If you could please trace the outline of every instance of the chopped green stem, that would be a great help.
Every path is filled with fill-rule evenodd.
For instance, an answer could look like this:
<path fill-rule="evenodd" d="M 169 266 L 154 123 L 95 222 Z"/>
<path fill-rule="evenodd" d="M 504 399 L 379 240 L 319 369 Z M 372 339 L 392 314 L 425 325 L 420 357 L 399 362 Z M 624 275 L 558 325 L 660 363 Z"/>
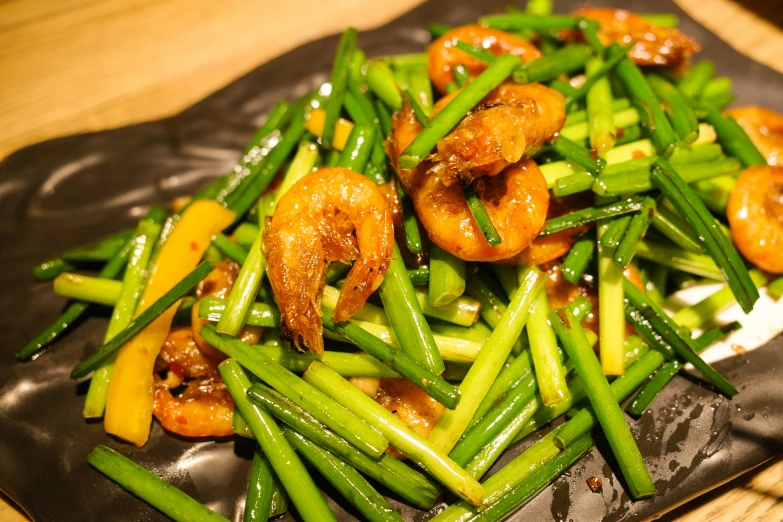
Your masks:
<path fill-rule="evenodd" d="M 704 251 L 690 229 L 675 212 L 671 210 L 665 205 L 660 205 L 653 214 L 651 222 L 653 227 L 678 246 L 685 249 L 698 254 Z"/>
<path fill-rule="evenodd" d="M 152 251 L 162 228 L 162 224 L 165 218 L 165 213 L 161 211 L 156 213 L 151 212 L 140 222 L 136 236 L 132 241 L 133 249 L 130 255 L 123 279 L 105 337 L 103 342 L 108 342 L 129 325 L 133 317 L 145 283 L 148 276 L 148 266 L 150 262 Z M 109 384 L 113 371 L 113 361 L 110 360 L 101 365 L 94 373 L 91 379 L 83 410 L 83 417 L 88 418 L 98 418 L 102 416 L 105 408 Z"/>
<path fill-rule="evenodd" d="M 678 141 L 675 133 L 655 94 L 639 68 L 629 59 L 623 59 L 613 70 L 621 82 L 625 91 L 640 114 L 642 126 L 649 132 L 656 149 L 661 156 L 668 157 L 672 154 Z"/>
<path fill-rule="evenodd" d="M 423 250 L 423 243 L 421 238 L 417 216 L 412 201 L 410 197 L 398 183 L 398 194 L 399 194 L 403 217 L 403 229 L 405 237 L 406 248 L 413 254 L 420 254 Z"/>
<path fill-rule="evenodd" d="M 711 295 L 696 304 L 682 308 L 672 317 L 673 321 L 678 324 L 690 328 L 698 328 L 710 322 L 719 313 L 736 302 L 736 298 L 729 287 L 725 286 Z M 766 278 L 760 271 L 753 269 L 748 272 L 755 286 L 758 288 L 762 287 L 766 282 Z"/>
<path fill-rule="evenodd" d="M 721 109 L 733 101 L 734 97 L 731 91 L 733 87 L 733 81 L 728 77 L 725 76 L 711 79 L 704 88 L 701 94 L 701 100 L 704 104 Z"/>
<path fill-rule="evenodd" d="M 697 254 L 678 247 L 674 247 L 661 243 L 650 241 L 642 241 L 637 247 L 636 256 L 677 270 L 704 277 L 716 280 L 723 280 L 722 273 L 713 260 L 708 255 Z"/>
<path fill-rule="evenodd" d="M 590 150 L 568 139 L 561 136 L 551 144 L 551 149 L 574 163 L 583 167 L 587 172 L 593 176 L 598 176 L 602 171 L 606 163 L 604 160 L 594 157 Z"/>
<path fill-rule="evenodd" d="M 633 217 L 632 215 L 624 215 L 610 221 L 601 235 L 600 245 L 608 248 L 615 249 L 619 245 L 626 233 Z"/>
<path fill-rule="evenodd" d="M 638 243 L 645 235 L 650 223 L 651 217 L 656 209 L 656 203 L 654 199 L 650 197 L 645 197 L 642 207 L 639 213 L 634 215 L 630 222 L 626 232 L 616 250 L 614 257 L 614 261 L 620 268 L 626 268 L 629 264 L 635 253 Z"/>
<path fill-rule="evenodd" d="M 664 77 L 658 74 L 653 73 L 646 75 L 647 80 L 657 96 L 663 103 L 673 127 L 681 142 L 686 143 L 691 143 L 698 139 L 699 133 L 698 119 L 690 101 L 673 85 Z"/>
<path fill-rule="evenodd" d="M 436 307 L 442 306 L 452 302 L 463 294 L 465 290 L 465 261 L 445 251 L 436 245 L 430 244 L 430 275 L 428 292 L 430 304 Z"/>
<path fill-rule="evenodd" d="M 509 355 L 527 320 L 528 315 L 543 279 L 541 272 L 536 267 L 527 267 L 519 271 L 519 287 L 501 320 L 479 353 L 477 358 L 460 386 L 461 399 L 459 404 L 455 410 L 446 411 L 431 432 L 429 440 L 443 452 L 451 451 L 467 427 Z"/>
<path fill-rule="evenodd" d="M 664 364 L 642 388 L 627 408 L 626 411 L 633 416 L 641 416 L 647 409 L 663 388 L 679 371 L 683 366 L 677 359 Z"/>
<path fill-rule="evenodd" d="M 568 399 L 568 390 L 566 380 L 566 370 L 562 364 L 555 334 L 548 320 L 549 304 L 545 290 L 541 288 L 530 313 L 527 324 L 527 331 L 540 395 L 544 406 L 549 406 Z"/>
<path fill-rule="evenodd" d="M 733 385 L 698 356 L 694 350 L 694 345 L 690 338 L 685 338 L 679 335 L 676 323 L 662 310 L 653 303 L 626 278 L 623 283 L 627 304 L 637 310 L 649 322 L 652 327 L 665 341 L 677 355 L 685 361 L 690 363 L 708 380 L 718 388 L 721 392 L 730 397 L 736 395 L 737 391 Z"/>
<path fill-rule="evenodd" d="M 573 111 L 567 114 L 566 121 L 564 127 L 568 127 L 574 125 L 584 123 L 588 120 L 587 109 L 583 110 Z M 626 98 L 617 98 L 612 100 L 611 108 L 613 113 L 625 110 L 630 108 L 630 101 Z M 556 82 L 553 82 L 550 85 L 553 89 Z M 575 91 L 577 89 L 570 88 Z M 565 84 L 569 87 L 571 85 Z"/>
<path fill-rule="evenodd" d="M 78 364 L 71 373 L 71 379 L 77 379 L 85 376 L 113 358 L 117 351 L 143 329 L 195 287 L 198 282 L 205 278 L 214 267 L 211 263 L 204 261 L 197 267 L 132 321 L 124 329 L 103 345 L 101 349 Z"/>
<path fill-rule="evenodd" d="M 372 93 L 390 109 L 395 112 L 399 110 L 402 106 L 402 96 L 396 85 L 393 73 L 389 67 L 384 61 L 373 60 L 369 62 L 367 70 L 367 80 L 368 86 Z"/>
<path fill-rule="evenodd" d="M 272 516 L 272 503 L 275 490 L 274 477 L 271 465 L 262 451 L 260 446 L 256 446 L 253 457 L 249 479 L 243 518 L 243 522 L 265 522 Z"/>
<path fill-rule="evenodd" d="M 358 173 L 362 173 L 367 165 L 375 143 L 376 132 L 374 127 L 355 124 L 349 135 L 341 155 L 337 166 L 351 170 Z"/>
<path fill-rule="evenodd" d="M 573 174 L 557 179 L 552 189 L 553 194 L 557 197 L 564 197 L 570 195 L 587 191 L 591 189 L 595 181 L 595 177 L 585 172 L 583 173 Z"/>
<path fill-rule="evenodd" d="M 464 193 L 468 207 L 476 223 L 487 242 L 491 246 L 496 246 L 502 243 L 502 239 L 491 220 L 491 219 L 480 196 L 473 185 L 462 188 Z"/>
<path fill-rule="evenodd" d="M 711 125 L 712 125 L 717 135 L 718 140 L 727 153 L 739 159 L 746 168 L 755 165 L 766 165 L 767 163 L 765 158 L 738 123 L 732 117 L 724 117 L 716 110 L 712 108 L 708 108 L 704 120 Z"/>
<path fill-rule="evenodd" d="M 456 64 L 452 70 L 456 85 L 460 88 L 465 86 L 470 80 L 470 76 L 465 66 L 461 64 Z"/>
<path fill-rule="evenodd" d="M 665 159 L 658 157 L 651 176 L 653 182 L 664 194 L 690 226 L 706 251 L 720 268 L 743 310 L 748 313 L 753 309 L 753 303 L 758 299 L 759 294 L 734 246 L 718 226 L 716 221 L 693 191 L 679 176 Z"/>
<path fill-rule="evenodd" d="M 694 100 L 698 99 L 707 83 L 714 77 L 715 71 L 715 67 L 713 62 L 709 60 L 701 60 L 691 68 L 685 76 L 679 81 L 678 86 L 679 90 L 686 96 Z"/>
<path fill-rule="evenodd" d="M 617 66 L 620 61 L 624 59 L 627 53 L 634 44 L 628 46 L 623 48 L 618 45 L 613 43 L 607 48 L 606 55 L 606 61 L 595 60 L 590 68 L 591 69 L 585 82 L 572 94 L 566 96 L 566 106 L 568 111 L 574 104 L 586 96 L 596 83 L 607 77 L 607 74 Z M 630 103 L 627 99 L 619 106 L 614 105 L 618 100 L 613 103 L 611 109 L 616 111 L 630 107 Z M 572 120 L 576 113 L 573 113 L 568 116 L 567 124 L 578 123 L 578 120 Z M 583 118 L 582 121 L 587 121 L 587 115 L 576 118 Z"/>
<path fill-rule="evenodd" d="M 228 522 L 228 520 L 195 500 L 180 490 L 113 450 L 103 445 L 99 445 L 86 457 L 89 464 L 128 491 L 157 509 L 173 520 L 179 522 L 186 522 L 219 521 Z"/>
<path fill-rule="evenodd" d="M 570 75 L 583 68 L 586 61 L 590 56 L 590 48 L 583 44 L 571 44 L 556 50 L 550 54 L 523 64 L 513 71 L 513 80 L 517 83 L 544 83 L 557 78 L 562 75 Z"/>
<path fill-rule="evenodd" d="M 655 487 L 634 439 L 614 396 L 580 324 L 567 307 L 550 312 L 550 320 L 581 380 L 587 384 L 586 389 L 587 395 L 628 486 L 631 497 L 637 499 L 649 497 L 655 493 Z"/>
<path fill-rule="evenodd" d="M 274 304 L 270 304 L 257 302 L 252 305 L 245 324 L 254 326 L 269 327 L 280 327 L 280 314 L 279 310 Z M 213 297 L 205 297 L 198 301 L 198 316 L 203 319 L 206 319 L 212 322 L 219 322 L 220 319 L 226 308 L 226 300 L 221 298 Z"/>
<path fill-rule="evenodd" d="M 221 233 L 218 233 L 212 241 L 212 245 L 216 247 L 221 253 L 240 265 L 244 264 L 249 254 L 248 250 L 237 243 L 231 241 L 228 237 Z"/>
<path fill-rule="evenodd" d="M 86 310 L 89 303 L 82 301 L 75 301 L 67 306 L 64 312 L 47 328 L 23 347 L 17 354 L 17 360 L 24 361 L 30 359 L 39 351 L 50 344 L 74 323 Z M 111 279 L 116 278 L 126 265 L 134 244 L 128 241 L 106 264 L 100 272 L 97 277 Z"/>
<path fill-rule="evenodd" d="M 71 247 L 60 254 L 59 258 L 65 261 L 74 263 L 85 262 L 104 262 L 110 259 L 129 241 L 134 237 L 134 229 L 125 230 L 91 244 L 84 246 Z M 157 211 L 163 213 L 162 209 L 157 209 Z"/>
<path fill-rule="evenodd" d="M 606 50 L 598 37 L 598 32 L 600 29 L 600 24 L 594 20 L 588 19 L 584 17 L 579 17 L 576 19 L 577 27 L 581 32 L 585 40 L 590 46 L 592 50 L 597 56 L 602 56 Z"/>
<path fill-rule="evenodd" d="M 541 31 L 568 29 L 576 29 L 576 20 L 572 17 L 568 15 L 541 15 L 522 13 L 514 13 L 512 14 L 483 16 L 479 18 L 479 23 L 484 26 L 507 31 L 518 31 L 522 30 Z"/>
<path fill-rule="evenodd" d="M 576 241 L 568 252 L 568 254 L 563 262 L 563 277 L 570 283 L 575 285 L 582 279 L 582 275 L 590 264 L 590 261 L 595 253 L 595 237 L 586 236 Z"/>
<path fill-rule="evenodd" d="M 121 282 L 111 279 L 106 279 L 70 273 L 65 273 L 58 276 L 53 283 L 53 289 L 55 294 L 73 299 L 109 306 L 113 306 L 118 300 L 122 286 Z"/>
<path fill-rule="evenodd" d="M 299 458 L 272 417 L 265 409 L 258 406 L 249 400 L 247 393 L 252 384 L 236 360 L 228 359 L 219 365 L 220 374 L 233 398 L 236 406 L 246 420 L 252 432 L 303 520 L 310 522 L 336 520 L 332 512 Z"/>
<path fill-rule="evenodd" d="M 459 401 L 459 395 L 456 389 L 437 375 L 415 361 L 402 352 L 396 350 L 381 340 L 355 324 L 349 322 L 341 323 L 334 323 L 330 310 L 322 309 L 324 327 L 354 344 L 363 351 L 368 353 L 414 384 L 449 409 L 454 409 Z"/>
<path fill-rule="evenodd" d="M 60 258 L 53 258 L 33 267 L 33 276 L 40 282 L 48 281 L 56 277 L 61 273 L 75 270 L 76 267 L 72 264 Z"/>
<path fill-rule="evenodd" d="M 454 493 L 474 505 L 480 506 L 484 497 L 484 488 L 464 470 L 438 450 L 432 442 L 424 438 L 371 398 L 322 363 L 314 361 L 303 377 L 307 381 L 336 400 L 382 432 L 396 448 Z"/>
<path fill-rule="evenodd" d="M 536 392 L 536 378 L 531 372 L 517 384 L 491 409 L 486 413 L 484 417 L 469 429 L 465 433 L 450 453 L 450 457 L 460 466 L 466 467 L 488 442 L 492 440 L 516 417 L 520 414 L 527 404 L 534 396 Z"/>
<path fill-rule="evenodd" d="M 286 438 L 299 453 L 325 478 L 329 481 L 342 496 L 346 499 L 370 522 L 403 521 L 403 519 L 389 504 L 355 469 L 295 431 L 285 429 L 284 434 Z"/>
<path fill-rule="evenodd" d="M 452 43 L 455 48 L 469 55 L 474 58 L 487 64 L 491 64 L 497 61 L 498 56 L 495 54 L 480 47 L 475 46 L 466 42 L 459 40 L 454 40 Z"/>
<path fill-rule="evenodd" d="M 598 245 L 598 278 L 599 320 L 599 332 L 601 351 L 601 365 L 605 375 L 622 375 L 625 367 L 623 363 L 625 328 L 623 320 L 623 302 L 622 279 L 623 270 L 613 262 L 613 252 L 602 244 L 602 240 L 611 224 L 607 225 L 606 222 L 599 222 L 597 229 Z"/>
<path fill-rule="evenodd" d="M 234 229 L 233 238 L 235 243 L 247 249 L 251 247 L 259 231 L 259 227 L 255 224 L 250 222 L 242 222 Z"/>
<path fill-rule="evenodd" d="M 390 261 L 388 270 L 379 288 L 379 292 L 389 321 L 401 348 L 404 353 L 436 374 L 441 374 L 444 368 L 442 359 L 428 324 L 425 319 L 414 290 L 406 271 L 399 248 L 395 242 L 394 249 L 394 256 Z"/>
<path fill-rule="evenodd" d="M 640 113 L 635 107 L 629 108 L 613 112 L 613 118 L 614 128 L 623 129 L 636 125 L 640 122 Z M 589 138 L 589 129 L 587 121 L 580 123 L 576 123 L 563 128 L 560 132 L 560 135 L 568 138 L 575 142 L 582 142 Z M 611 164 L 611 156 L 607 156 L 607 161 Z"/>
<path fill-rule="evenodd" d="M 736 331 L 742 328 L 742 326 L 738 321 L 734 321 L 728 324 L 719 326 L 706 331 L 693 341 L 698 350 L 704 349 L 710 346 L 716 341 L 732 332 Z"/>
<path fill-rule="evenodd" d="M 767 286 L 767 293 L 772 299 L 779 300 L 783 295 L 783 277 L 779 277 L 776 279 Z"/>
<path fill-rule="evenodd" d="M 616 131 L 613 120 L 611 84 L 608 77 L 604 76 L 596 81 L 587 94 L 586 100 L 587 118 L 589 133 L 589 145 L 600 157 L 614 146 L 616 139 Z M 600 57 L 592 57 L 586 64 L 586 73 L 588 78 L 601 72 L 604 62 Z M 599 164 L 601 170 L 605 166 L 605 162 Z M 601 172 L 590 172 L 596 175 Z"/>
<path fill-rule="evenodd" d="M 388 441 L 378 432 L 334 401 L 280 365 L 274 362 L 261 351 L 237 339 L 216 333 L 211 325 L 206 325 L 201 332 L 205 340 L 231 357 L 235 358 L 242 365 L 325 425 L 369 455 L 377 458 L 388 447 Z"/>
<path fill-rule="evenodd" d="M 384 453 L 380 458 L 374 459 L 359 451 L 352 445 L 317 421 L 283 396 L 268 387 L 257 383 L 248 390 L 249 398 L 263 407 L 273 415 L 292 429 L 301 434 L 346 462 L 375 481 L 383 485 L 406 500 L 423 509 L 430 509 L 441 492 L 438 485 L 430 479 L 389 455 Z"/>
<path fill-rule="evenodd" d="M 430 121 L 428 125 L 421 131 L 400 156 L 399 161 L 400 168 L 413 169 L 426 157 L 435 146 L 438 140 L 446 136 L 470 110 L 493 89 L 503 82 L 520 63 L 519 57 L 509 54 L 500 57 L 466 87 Z"/>
<path fill-rule="evenodd" d="M 520 508 L 559 477 L 569 468 L 590 451 L 593 446 L 593 440 L 589 435 L 585 435 L 533 474 L 526 480 L 512 489 L 495 503 L 486 507 L 479 514 L 470 520 L 477 522 L 499 522 L 505 519 Z"/>
<path fill-rule="evenodd" d="M 355 28 L 348 28 L 342 35 L 333 64 L 331 82 L 331 91 L 325 106 L 325 120 L 322 137 L 322 144 L 327 149 L 331 148 L 336 124 L 338 120 L 343 106 L 353 53 L 356 48 L 357 32 Z"/>
<path fill-rule="evenodd" d="M 633 196 L 622 200 L 596 207 L 591 207 L 574 212 L 560 217 L 549 219 L 540 233 L 541 236 L 545 236 L 571 228 L 577 227 L 600 220 L 635 212 L 641 209 L 643 205 L 644 198 L 637 196 Z"/>
<path fill-rule="evenodd" d="M 413 286 L 418 286 L 427 285 L 429 280 L 429 266 L 425 265 L 417 268 L 407 270 L 407 274 Z"/>

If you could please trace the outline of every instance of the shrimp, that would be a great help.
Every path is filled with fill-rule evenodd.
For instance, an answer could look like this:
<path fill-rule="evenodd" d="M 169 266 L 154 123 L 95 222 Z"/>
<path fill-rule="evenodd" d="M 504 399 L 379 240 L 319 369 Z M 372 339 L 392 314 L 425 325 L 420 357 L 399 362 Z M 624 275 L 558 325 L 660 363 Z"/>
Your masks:
<path fill-rule="evenodd" d="M 345 321 L 359 309 L 382 281 L 393 253 L 394 238 L 391 209 L 375 184 L 362 175 L 343 168 L 326 168 L 307 175 L 292 186 L 279 202 L 274 215 L 264 232 L 263 247 L 268 264 L 267 272 L 281 315 L 281 334 L 299 349 L 322 353 L 323 347 L 320 301 L 328 263 L 337 260 L 347 263 L 356 260 L 346 278 L 333 313 L 335 321 Z"/>
<path fill-rule="evenodd" d="M 206 297 L 217 297 L 223 299 L 229 296 L 239 272 L 240 266 L 232 260 L 225 260 L 217 265 L 196 287 L 196 296 L 198 300 Z M 198 301 L 191 309 L 191 322 L 193 337 L 199 349 L 215 359 L 222 360 L 226 358 L 225 354 L 205 341 L 200 334 L 201 328 L 210 321 L 198 317 Z M 245 325 L 240 332 L 239 338 L 248 344 L 257 344 L 262 332 L 262 327 Z"/>
<path fill-rule="evenodd" d="M 428 437 L 433 428 L 445 411 L 445 407 L 412 383 L 406 380 L 369 378 L 352 378 L 351 382 L 376 401 L 424 438 Z M 395 449 L 391 447 L 386 451 L 396 458 L 401 459 L 405 457 Z"/>
<path fill-rule="evenodd" d="M 155 364 L 155 372 L 169 371 L 174 374 L 171 382 L 177 382 L 173 379 L 179 378 L 180 382 L 184 378 L 198 378 L 217 371 L 217 365 L 224 356 L 219 359 L 211 356 L 208 352 L 202 351 L 197 343 L 192 329 L 187 327 L 175 327 L 171 331 L 163 345 Z"/>
<path fill-rule="evenodd" d="M 453 29 L 434 41 L 430 46 L 428 51 L 429 59 L 429 72 L 432 82 L 441 93 L 446 93 L 446 84 L 454 80 L 452 69 L 455 65 L 461 64 L 465 66 L 469 74 L 474 78 L 487 67 L 486 63 L 454 47 L 454 42 L 458 40 L 463 42 L 486 50 L 495 54 L 513 54 L 518 56 L 525 62 L 537 59 L 541 56 L 540 51 L 531 43 L 510 33 L 477 25 L 465 25 Z"/>
<path fill-rule="evenodd" d="M 575 241 L 579 239 L 591 227 L 588 225 L 568 229 L 552 234 L 534 239 L 530 245 L 517 255 L 507 260 L 500 261 L 503 264 L 531 266 L 545 264 L 567 254 Z M 561 198 L 550 198 L 550 204 L 547 213 L 547 219 L 558 217 L 589 205 L 578 195 Z"/>
<path fill-rule="evenodd" d="M 648 23 L 643 17 L 631 12 L 620 9 L 588 7 L 573 12 L 574 17 L 582 16 L 600 23 L 598 38 L 605 47 L 611 43 L 617 43 L 622 46 L 635 43 L 627 55 L 638 65 L 653 66 L 684 67 L 688 64 L 693 54 L 701 50 L 697 42 L 677 29 L 657 26 Z M 570 33 L 571 38 L 581 38 L 581 32 L 575 31 Z"/>
<path fill-rule="evenodd" d="M 759 150 L 765 157 L 769 165 L 783 165 L 783 115 L 759 106 L 746 106 L 733 108 L 724 111 L 724 115 L 734 118 L 747 134 Z"/>
<path fill-rule="evenodd" d="M 734 241 L 737 247 L 750 262 L 762 269 L 775 274 L 783 274 L 783 166 L 752 166 L 744 171 L 737 180 L 729 198 L 727 206 L 727 216 Z"/>
<path fill-rule="evenodd" d="M 421 222 L 431 241 L 459 258 L 470 261 L 496 261 L 514 256 L 530 244 L 543 226 L 549 202 L 549 194 L 544 178 L 534 161 L 527 161 L 510 165 L 494 176 L 482 176 L 473 183 L 503 241 L 493 248 L 486 241 L 471 214 L 461 188 L 458 184 L 444 185 L 439 177 L 428 173 L 433 167 L 432 161 L 426 160 L 413 170 L 400 169 L 396 162 L 400 154 L 423 128 L 416 119 L 410 106 L 406 105 L 393 116 L 393 130 L 387 145 L 387 151 L 398 172 L 401 181 L 411 196 Z"/>
<path fill-rule="evenodd" d="M 221 437 L 233 435 L 232 418 L 235 403 L 217 371 L 213 371 L 190 382 L 181 394 L 174 396 L 168 383 L 155 374 L 155 396 L 154 415 L 166 430 L 187 437 Z"/>
<path fill-rule="evenodd" d="M 539 84 L 522 84 L 506 83 L 491 91 L 476 109 L 468 114 L 452 132 L 438 142 L 436 151 L 429 159 L 435 164 L 431 169 L 447 187 L 459 180 L 463 185 L 470 183 L 479 176 L 495 176 L 509 165 L 530 157 L 538 151 L 544 143 L 553 139 L 564 125 L 566 114 L 564 97 L 560 92 Z M 439 113 L 457 93 L 453 93 L 438 101 L 434 108 L 434 115 Z"/>

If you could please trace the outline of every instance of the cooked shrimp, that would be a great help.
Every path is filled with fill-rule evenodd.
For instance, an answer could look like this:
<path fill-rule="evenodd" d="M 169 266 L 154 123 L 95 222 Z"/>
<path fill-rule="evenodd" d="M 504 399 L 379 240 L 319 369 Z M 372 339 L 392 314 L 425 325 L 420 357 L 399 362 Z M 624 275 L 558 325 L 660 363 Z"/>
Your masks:
<path fill-rule="evenodd" d="M 635 43 L 627 55 L 637 64 L 648 66 L 662 66 L 677 67 L 687 65 L 692 55 L 701 49 L 697 42 L 677 29 L 652 25 L 641 16 L 622 9 L 588 7 L 576 11 L 572 14 L 597 21 L 601 26 L 597 36 L 605 47 L 611 43 L 617 43 L 622 46 Z M 571 33 L 574 38 L 581 38 L 581 32 L 575 31 Z"/>
<path fill-rule="evenodd" d="M 754 166 L 745 170 L 738 179 L 731 193 L 727 207 L 727 216 L 734 241 L 737 247 L 747 259 L 760 268 L 769 272 L 777 274 L 783 273 L 783 166 Z"/>
<path fill-rule="evenodd" d="M 307 175 L 291 187 L 278 203 L 274 216 L 264 232 L 263 246 L 268 265 L 267 272 L 281 315 L 281 335 L 292 341 L 298 349 L 321 353 L 323 349 L 320 302 L 328 263 L 337 260 L 345 262 L 356 260 L 346 278 L 333 313 L 335 321 L 345 321 L 363 305 L 368 297 L 381 283 L 393 253 L 394 240 L 391 210 L 378 188 L 366 177 L 343 168 L 326 168 Z"/>
<path fill-rule="evenodd" d="M 531 43 L 510 33 L 477 25 L 465 25 L 453 29 L 434 41 L 429 48 L 429 74 L 433 83 L 441 93 L 446 93 L 446 83 L 454 81 L 452 69 L 455 65 L 461 64 L 465 66 L 469 74 L 474 78 L 487 67 L 486 63 L 454 47 L 454 42 L 458 40 L 486 50 L 495 54 L 513 54 L 518 56 L 525 62 L 537 59 L 541 56 L 540 51 Z"/>
<path fill-rule="evenodd" d="M 525 249 L 517 255 L 507 260 L 502 261 L 503 264 L 520 265 L 542 265 L 563 256 L 569 252 L 574 242 L 582 236 L 590 227 L 586 225 L 569 229 L 542 237 L 538 237 Z M 561 198 L 551 198 L 549 208 L 547 212 L 547 219 L 552 219 L 585 207 L 585 200 L 578 195 Z"/>
<path fill-rule="evenodd" d="M 394 115 L 392 134 L 387 144 L 389 154 L 395 164 L 402 182 L 412 199 L 418 215 L 431 241 L 459 258 L 471 261 L 495 261 L 512 257 L 528 246 L 543 226 L 549 201 L 549 194 L 543 176 L 534 161 L 527 161 L 509 166 L 496 176 L 483 176 L 475 181 L 474 185 L 503 241 L 494 248 L 487 243 L 471 214 L 460 186 L 456 183 L 446 187 L 438 177 L 428 173 L 433 166 L 431 161 L 424 161 L 414 170 L 399 169 L 395 162 L 399 155 L 423 128 L 416 119 L 410 106 L 406 105 Z"/>
<path fill-rule="evenodd" d="M 193 329 L 186 327 L 175 327 L 170 332 L 161 350 L 155 365 L 155 372 L 169 371 L 179 378 L 198 378 L 216 372 L 220 359 L 212 357 L 200 349 L 194 338 Z"/>
<path fill-rule="evenodd" d="M 422 237 L 422 251 L 417 254 L 412 253 L 406 248 L 401 247 L 405 244 L 406 238 L 404 224 L 404 214 L 396 183 L 396 181 L 383 184 L 377 186 L 386 199 L 389 206 L 392 211 L 392 216 L 395 239 L 399 246 L 405 266 L 410 268 L 419 267 L 426 264 L 429 256 L 429 246 L 426 237 Z"/>
<path fill-rule="evenodd" d="M 476 110 L 470 112 L 451 133 L 439 141 L 435 153 L 429 158 L 433 163 L 432 171 L 440 178 L 442 183 L 448 186 L 459 180 L 464 186 L 480 176 L 494 176 L 509 165 L 530 157 L 539 150 L 545 142 L 553 139 L 563 126 L 566 115 L 564 97 L 560 92 L 539 84 L 522 84 L 506 83 L 495 89 L 486 96 Z M 444 108 L 457 93 L 453 93 L 438 101 L 434 108 L 434 115 Z"/>
<path fill-rule="evenodd" d="M 351 382 L 423 437 L 427 438 L 445 410 L 445 407 L 407 380 L 367 378 L 352 378 Z M 405 458 L 398 451 L 391 447 L 386 452 L 400 459 Z"/>
<path fill-rule="evenodd" d="M 197 299 L 208 297 L 228 298 L 240 269 L 239 265 L 231 260 L 225 260 L 217 265 L 196 287 L 196 295 Z M 191 316 L 191 321 L 193 337 L 199 349 L 212 357 L 222 360 L 227 357 L 222 352 L 205 341 L 200 334 L 201 328 L 210 321 L 198 317 L 198 302 L 192 307 Z M 259 327 L 245 325 L 240 332 L 239 338 L 246 343 L 253 345 L 257 343 L 263 330 Z"/>
<path fill-rule="evenodd" d="M 165 429 L 186 437 L 229 436 L 233 434 L 232 421 L 234 402 L 224 383 L 217 372 L 214 371 L 187 383 L 185 390 L 177 396 L 173 396 L 167 383 L 155 374 L 155 396 L 154 415 Z"/>
<path fill-rule="evenodd" d="M 783 165 L 783 115 L 768 109 L 757 106 L 746 106 L 727 109 L 724 114 L 735 119 L 747 134 L 759 150 L 765 157 L 769 165 Z"/>

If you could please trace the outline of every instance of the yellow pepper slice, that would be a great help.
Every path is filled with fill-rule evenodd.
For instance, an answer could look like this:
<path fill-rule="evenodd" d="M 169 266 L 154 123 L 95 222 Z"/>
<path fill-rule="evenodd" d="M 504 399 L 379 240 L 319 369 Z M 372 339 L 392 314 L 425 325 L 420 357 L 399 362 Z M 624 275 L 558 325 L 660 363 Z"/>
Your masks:
<path fill-rule="evenodd" d="M 123 347 L 118 354 L 109 386 L 104 423 L 106 432 L 133 443 L 140 447 L 144 445 L 149 437 L 154 401 L 154 387 L 153 370 L 155 361 L 168 334 L 175 314 L 179 305 L 179 300 L 145 328 Z M 149 307 L 196 267 L 215 235 L 233 222 L 235 214 L 214 201 L 200 200 L 191 204 L 182 214 L 179 221 L 160 251 L 138 307 L 137 314 Z"/>
<path fill-rule="evenodd" d="M 325 118 L 326 112 L 322 109 L 311 109 L 304 125 L 308 131 L 319 137 L 322 136 L 325 123 Z M 349 135 L 355 124 L 342 118 L 339 118 L 336 126 L 332 144 L 333 148 L 339 150 L 343 150 Z"/>

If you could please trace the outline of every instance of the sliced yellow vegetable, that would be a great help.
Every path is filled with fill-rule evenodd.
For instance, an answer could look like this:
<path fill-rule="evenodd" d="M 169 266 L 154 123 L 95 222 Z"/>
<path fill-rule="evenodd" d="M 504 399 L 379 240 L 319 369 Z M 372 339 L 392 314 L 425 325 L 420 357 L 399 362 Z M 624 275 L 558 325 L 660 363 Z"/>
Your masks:
<path fill-rule="evenodd" d="M 105 431 L 142 447 L 148 440 L 153 410 L 154 392 L 153 370 L 155 361 L 168 334 L 175 314 L 179 306 L 179 300 L 125 345 L 118 353 L 108 391 L 105 418 Z M 233 222 L 235 213 L 210 200 L 201 200 L 193 203 L 187 208 L 159 253 L 137 310 L 137 315 L 150 306 L 195 268 L 215 235 Z"/>
<path fill-rule="evenodd" d="M 332 143 L 332 147 L 338 150 L 343 150 L 344 147 L 350 133 L 353 128 L 354 124 L 347 120 L 340 118 L 337 123 Z M 325 111 L 322 109 L 312 109 L 307 117 L 305 125 L 307 130 L 320 138 L 322 135 L 325 122 Z"/>

